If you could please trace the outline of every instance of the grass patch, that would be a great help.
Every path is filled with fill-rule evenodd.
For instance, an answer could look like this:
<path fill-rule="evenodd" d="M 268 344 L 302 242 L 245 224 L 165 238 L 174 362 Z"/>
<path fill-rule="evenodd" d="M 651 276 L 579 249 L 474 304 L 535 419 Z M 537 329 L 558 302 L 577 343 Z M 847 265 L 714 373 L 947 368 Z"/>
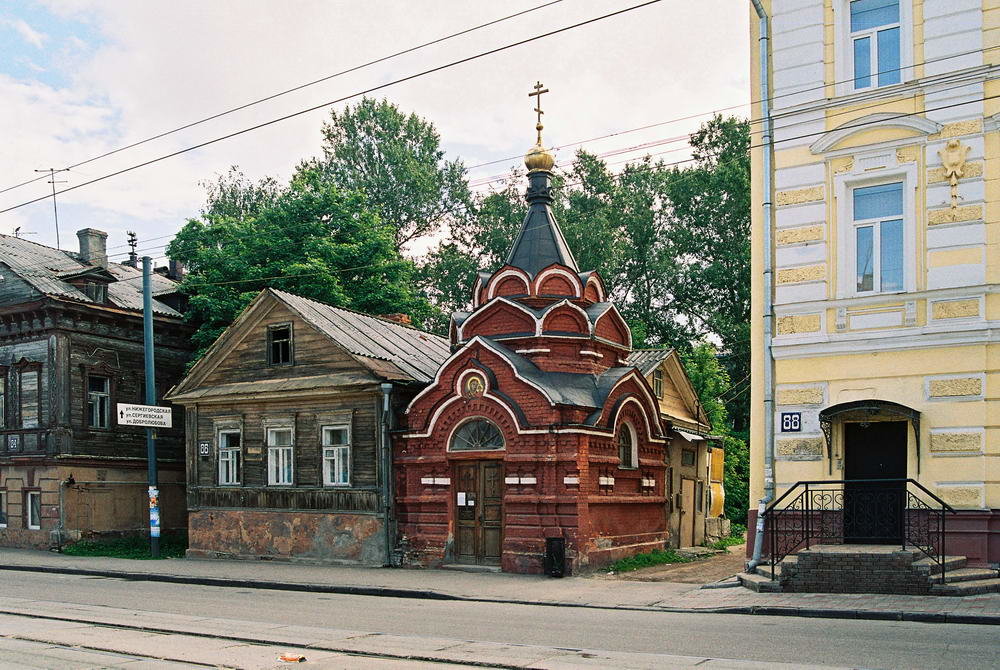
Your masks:
<path fill-rule="evenodd" d="M 742 536 L 738 537 L 736 536 L 730 536 L 705 545 L 709 548 L 716 550 L 724 550 L 728 547 L 742 544 L 746 541 Z"/>
<path fill-rule="evenodd" d="M 657 565 L 666 564 L 691 562 L 693 559 L 684 557 L 680 555 L 673 549 L 664 549 L 635 555 L 618 560 L 607 567 L 608 572 L 626 572 Z"/>
<path fill-rule="evenodd" d="M 149 545 L 149 539 L 142 537 L 124 537 L 117 538 L 94 540 L 83 540 L 62 547 L 60 552 L 67 555 L 91 557 L 109 557 L 142 560 L 152 560 Z M 171 534 L 160 538 L 160 559 L 184 557 L 187 547 L 187 536 Z"/>

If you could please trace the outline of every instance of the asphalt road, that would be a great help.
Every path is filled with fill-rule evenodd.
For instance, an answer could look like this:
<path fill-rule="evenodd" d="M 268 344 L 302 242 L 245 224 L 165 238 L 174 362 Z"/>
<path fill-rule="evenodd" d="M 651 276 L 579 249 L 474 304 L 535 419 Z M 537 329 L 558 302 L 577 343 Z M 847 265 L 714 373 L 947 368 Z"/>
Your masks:
<path fill-rule="evenodd" d="M 1000 631 L 996 626 L 892 622 L 712 614 L 687 614 L 425 600 L 193 586 L 101 578 L 21 572 L 4 574 L 0 592 L 3 596 L 140 609 L 151 611 L 296 625 L 372 631 L 405 635 L 566 647 L 587 648 L 794 663 L 810 663 L 869 668 L 974 668 L 980 670 L 1000 667 Z"/>

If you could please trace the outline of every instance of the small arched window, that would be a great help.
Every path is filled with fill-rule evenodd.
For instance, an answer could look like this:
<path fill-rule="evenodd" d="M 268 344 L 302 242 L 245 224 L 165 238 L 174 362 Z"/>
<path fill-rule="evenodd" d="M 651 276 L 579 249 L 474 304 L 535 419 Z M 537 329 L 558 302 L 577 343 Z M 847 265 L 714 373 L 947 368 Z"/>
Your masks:
<path fill-rule="evenodd" d="M 618 436 L 618 447 L 620 463 L 619 467 L 625 469 L 632 469 L 637 467 L 637 443 L 634 431 L 629 423 L 623 423 Z"/>
<path fill-rule="evenodd" d="M 486 419 L 473 419 L 462 424 L 455 432 L 451 440 L 450 451 L 478 451 L 501 450 L 505 448 L 505 443 L 502 432 L 496 425 Z"/>

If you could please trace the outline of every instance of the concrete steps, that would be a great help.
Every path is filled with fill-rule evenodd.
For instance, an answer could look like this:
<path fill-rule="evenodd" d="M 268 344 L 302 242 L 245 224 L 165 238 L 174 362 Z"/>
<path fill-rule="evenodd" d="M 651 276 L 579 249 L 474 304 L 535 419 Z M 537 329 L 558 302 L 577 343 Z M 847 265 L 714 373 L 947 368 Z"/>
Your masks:
<path fill-rule="evenodd" d="M 945 556 L 941 566 L 915 549 L 902 549 L 877 545 L 871 546 L 830 545 L 815 547 L 787 557 L 775 568 L 775 580 L 771 579 L 770 564 L 758 566 L 754 574 L 738 574 L 738 581 L 745 587 L 759 593 L 773 593 L 785 591 L 824 592 L 873 592 L 966 596 L 1000 592 L 1000 572 L 994 569 L 967 567 L 967 559 L 963 556 Z M 819 571 L 814 574 L 810 571 L 814 568 Z M 866 585 L 873 590 L 867 591 Z"/>
<path fill-rule="evenodd" d="M 968 596 L 985 594 L 990 593 L 1000 593 L 1000 578 L 994 576 L 990 578 L 944 583 L 946 584 L 933 584 L 929 592 L 934 595 L 957 596 Z M 993 575 L 997 574 L 994 570 Z"/>

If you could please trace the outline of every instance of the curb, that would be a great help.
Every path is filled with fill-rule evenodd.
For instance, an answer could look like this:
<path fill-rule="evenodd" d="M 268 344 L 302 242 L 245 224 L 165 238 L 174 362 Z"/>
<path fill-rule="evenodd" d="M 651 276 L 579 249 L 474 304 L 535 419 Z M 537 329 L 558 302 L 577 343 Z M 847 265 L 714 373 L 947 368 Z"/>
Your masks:
<path fill-rule="evenodd" d="M 1000 615 L 977 615 L 940 612 L 922 612 L 887 610 L 855 610 L 845 609 L 781 607 L 762 605 L 731 606 L 699 609 L 672 607 L 609 605 L 555 601 L 532 601 L 513 599 L 464 596 L 427 590 L 371 586 L 356 586 L 270 581 L 254 581 L 209 577 L 184 576 L 167 574 L 48 566 L 0 565 L 0 571 L 28 572 L 106 577 L 127 580 L 223 587 L 399 598 L 475 602 L 539 606 L 693 614 L 728 614 L 840 619 L 906 621 L 912 622 L 987 625 L 1000 625 Z"/>

